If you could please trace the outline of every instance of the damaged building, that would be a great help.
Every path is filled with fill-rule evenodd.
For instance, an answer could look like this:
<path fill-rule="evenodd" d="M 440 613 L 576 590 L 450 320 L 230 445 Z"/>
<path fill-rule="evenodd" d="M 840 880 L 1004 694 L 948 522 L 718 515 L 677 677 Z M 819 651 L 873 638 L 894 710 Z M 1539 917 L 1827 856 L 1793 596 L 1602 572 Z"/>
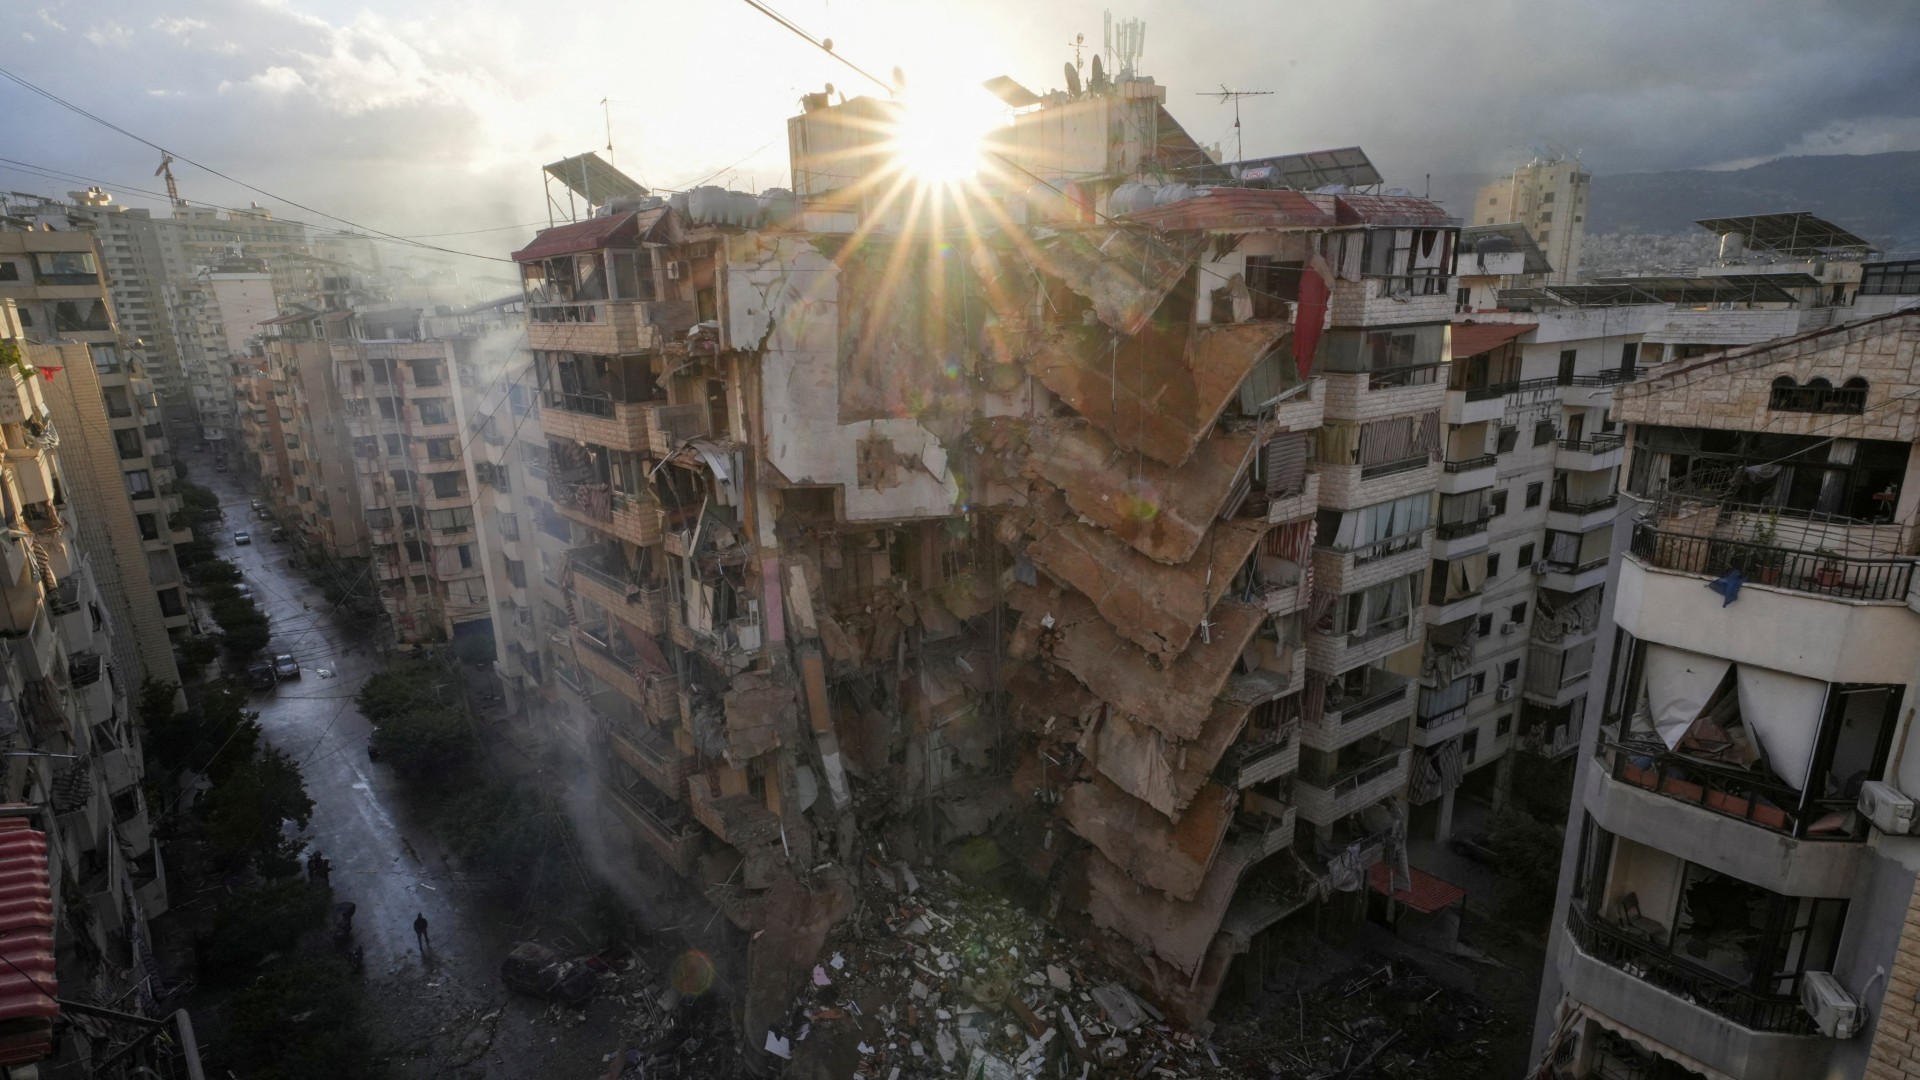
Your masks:
<path fill-rule="evenodd" d="M 976 186 L 923 187 L 889 166 L 891 102 L 809 95 L 788 127 L 796 190 L 749 195 L 707 188 L 661 200 L 599 161 L 573 163 L 592 214 L 546 230 L 519 253 L 540 435 L 519 431 L 504 455 L 532 465 L 519 498 L 569 545 L 557 568 L 565 628 L 502 643 L 502 669 L 523 699 L 542 698 L 596 769 L 629 839 L 703 892 L 740 932 L 747 963 L 744 1030 L 765 1030 L 861 889 L 899 885 L 922 860 L 943 856 L 1033 897 L 1175 1020 L 1200 1024 L 1236 977 L 1255 988 L 1270 965 L 1269 930 L 1330 897 L 1352 918 L 1372 868 L 1401 850 L 1430 579 L 1435 495 L 1440 471 L 1457 223 L 1430 201 L 1388 190 L 1357 149 L 1312 156 L 1318 169 L 1216 165 L 1172 119 L 1152 79 L 1131 76 L 1070 96 L 1003 86 L 1011 121 L 992 140 L 993 179 Z"/>

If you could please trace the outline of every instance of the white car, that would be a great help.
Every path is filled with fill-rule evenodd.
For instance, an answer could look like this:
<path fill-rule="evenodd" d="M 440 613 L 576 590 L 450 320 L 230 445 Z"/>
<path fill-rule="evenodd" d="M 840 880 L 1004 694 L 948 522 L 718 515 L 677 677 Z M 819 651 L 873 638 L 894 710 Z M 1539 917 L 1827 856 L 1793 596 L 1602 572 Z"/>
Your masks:
<path fill-rule="evenodd" d="M 233 543 L 237 546 L 247 546 L 251 544 L 250 532 L 244 531 L 235 531 L 232 535 Z"/>

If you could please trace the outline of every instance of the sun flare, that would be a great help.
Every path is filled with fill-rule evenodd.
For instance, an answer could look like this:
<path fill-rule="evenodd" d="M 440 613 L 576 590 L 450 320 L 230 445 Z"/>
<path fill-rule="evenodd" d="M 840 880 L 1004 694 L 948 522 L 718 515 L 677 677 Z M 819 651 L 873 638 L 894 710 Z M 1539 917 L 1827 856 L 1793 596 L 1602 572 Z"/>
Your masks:
<path fill-rule="evenodd" d="M 916 95 L 902 103 L 890 150 L 903 171 L 923 181 L 948 184 L 972 179 L 982 168 L 985 139 L 1001 123 L 1004 107 L 983 91 L 976 90 L 931 95 Z"/>

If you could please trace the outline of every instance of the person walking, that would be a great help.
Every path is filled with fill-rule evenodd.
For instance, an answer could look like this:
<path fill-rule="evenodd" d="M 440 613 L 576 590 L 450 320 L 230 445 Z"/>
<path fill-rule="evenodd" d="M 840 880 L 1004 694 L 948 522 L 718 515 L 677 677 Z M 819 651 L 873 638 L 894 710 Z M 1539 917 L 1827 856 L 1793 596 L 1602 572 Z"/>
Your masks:
<path fill-rule="evenodd" d="M 429 924 L 423 913 L 417 913 L 413 926 L 421 953 L 424 959 L 430 947 Z"/>

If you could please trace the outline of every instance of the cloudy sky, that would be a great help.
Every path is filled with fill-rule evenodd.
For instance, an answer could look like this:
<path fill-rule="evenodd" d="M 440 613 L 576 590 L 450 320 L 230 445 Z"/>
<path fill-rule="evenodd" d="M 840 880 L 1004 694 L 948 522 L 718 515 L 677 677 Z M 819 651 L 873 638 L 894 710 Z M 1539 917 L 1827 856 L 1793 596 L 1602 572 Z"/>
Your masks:
<path fill-rule="evenodd" d="M 654 186 L 676 188 L 710 176 L 745 189 L 786 183 L 784 123 L 801 94 L 831 81 L 852 94 L 874 88 L 738 0 L 10 0 L 0 34 L 0 66 L 146 138 L 282 197 L 398 234 L 439 234 L 521 225 L 546 218 L 538 165 L 607 142 L 601 100 L 607 98 L 618 165 Z M 1170 87 L 1168 106 L 1202 143 L 1231 142 L 1231 109 L 1196 93 L 1222 85 L 1275 92 L 1242 105 L 1248 155 L 1361 144 L 1394 182 L 1419 189 L 1422 174 L 1497 173 L 1550 146 L 1579 152 L 1596 174 L 1748 163 L 1786 154 L 1920 150 L 1920 5 L 1895 0 L 1827 4 L 1811 0 L 1610 0 L 1606 4 L 1510 0 L 1296 3 L 1291 0 L 1135 0 L 1115 13 L 1147 20 L 1144 70 Z M 901 66 L 919 92 L 1005 73 L 1038 90 L 1058 86 L 1076 33 L 1099 45 L 1104 7 L 1075 0 L 768 0 L 773 7 L 874 72 Z M 157 152 L 0 80 L 1 154 L 18 162 L 108 180 L 126 201 L 148 206 Z M 184 164 L 175 167 L 186 197 L 227 206 L 257 200 L 290 217 L 318 219 Z M 524 230 L 446 237 L 436 242 L 497 255 L 525 237 Z M 54 193 L 75 186 L 0 164 L 5 189 Z"/>

